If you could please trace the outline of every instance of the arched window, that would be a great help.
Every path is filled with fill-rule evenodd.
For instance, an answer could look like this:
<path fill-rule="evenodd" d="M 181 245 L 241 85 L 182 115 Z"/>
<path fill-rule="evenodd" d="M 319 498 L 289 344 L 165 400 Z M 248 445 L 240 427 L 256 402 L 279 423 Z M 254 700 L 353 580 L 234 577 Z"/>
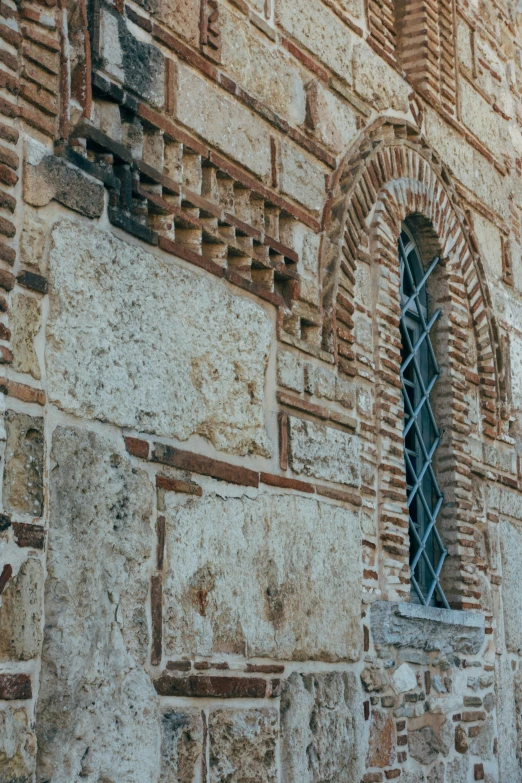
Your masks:
<path fill-rule="evenodd" d="M 426 605 L 437 604 L 450 608 L 439 582 L 440 573 L 447 553 L 437 529 L 437 519 L 443 503 L 443 495 L 439 487 L 433 462 L 441 437 L 432 406 L 432 396 L 440 371 L 430 335 L 431 330 L 440 314 L 440 310 L 431 313 L 428 291 L 429 279 L 440 258 L 435 258 L 425 267 L 413 236 L 404 223 L 399 240 L 399 251 L 401 278 L 401 325 L 402 348 L 401 378 L 404 406 L 404 448 L 409 518 L 411 583 L 414 589 L 411 598 Z"/>

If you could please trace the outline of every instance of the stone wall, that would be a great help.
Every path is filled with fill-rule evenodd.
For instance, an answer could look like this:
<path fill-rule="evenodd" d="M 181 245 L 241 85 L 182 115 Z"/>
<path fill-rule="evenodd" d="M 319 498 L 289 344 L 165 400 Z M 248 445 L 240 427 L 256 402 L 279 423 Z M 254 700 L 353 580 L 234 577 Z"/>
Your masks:
<path fill-rule="evenodd" d="M 517 0 L 249 0 L 2 0 L 0 29 L 0 783 L 387 783 L 522 783 L 522 328 L 522 14 Z M 452 609 L 419 606 L 411 591 L 400 365 L 398 235 L 406 219 L 426 261 L 441 256 L 430 290 L 430 307 L 442 309 L 433 340 L 443 373 L 433 392 L 435 415 L 444 432 L 435 467 L 445 498 L 438 525 L 448 556 L 440 578 Z"/>

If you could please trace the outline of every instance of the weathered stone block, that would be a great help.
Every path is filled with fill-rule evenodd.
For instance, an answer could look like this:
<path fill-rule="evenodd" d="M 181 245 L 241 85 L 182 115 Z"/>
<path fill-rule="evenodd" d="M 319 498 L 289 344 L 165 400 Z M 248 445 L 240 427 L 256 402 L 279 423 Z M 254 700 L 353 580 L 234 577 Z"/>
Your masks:
<path fill-rule="evenodd" d="M 20 244 L 19 251 L 21 264 L 24 266 L 36 267 L 38 271 L 45 273 L 44 254 L 46 243 L 47 232 L 48 228 L 46 222 L 39 218 L 37 214 L 29 208 L 25 208 L 20 236 Z"/>
<path fill-rule="evenodd" d="M 30 660 L 39 654 L 41 641 L 42 590 L 43 586 L 43 569 L 39 560 L 31 558 L 22 564 L 17 575 L 9 581 L 6 588 L 2 594 L 0 609 L 0 660 Z"/>
<path fill-rule="evenodd" d="M 456 611 L 423 606 L 411 603 L 374 602 L 371 609 L 371 625 L 374 642 L 378 646 L 410 647 L 429 651 L 438 650 L 444 652 L 459 652 L 467 654 L 477 654 L 485 639 L 484 617 L 477 613 Z"/>
<path fill-rule="evenodd" d="M 331 12 L 318 0 L 287 0 L 277 5 L 277 16 L 279 24 L 294 38 L 307 48 L 310 52 L 347 82 L 352 84 L 352 69 L 351 56 L 353 45 L 353 37 L 349 30 L 338 17 Z"/>
<path fill-rule="evenodd" d="M 224 499 L 214 496 L 182 501 L 171 492 L 166 497 L 166 559 L 164 637 L 167 654 L 174 656 L 237 653 L 253 657 L 336 660 L 357 658 L 361 647 L 360 607 L 361 576 L 359 523 L 357 515 L 345 509 L 304 497 L 272 494 Z M 220 520 L 218 525 L 210 525 L 209 520 Z"/>
<path fill-rule="evenodd" d="M 128 27 L 125 18 L 113 9 L 106 6 L 101 10 L 100 19 L 100 52 L 102 64 L 105 70 L 134 92 L 157 106 L 162 106 L 164 101 L 164 81 L 165 75 L 164 58 L 159 48 L 150 43 L 142 41 L 135 37 Z"/>
<path fill-rule="evenodd" d="M 208 726 L 210 779 L 211 783 L 277 783 L 276 743 L 278 738 L 278 712 L 274 709 L 218 710 L 210 712 Z"/>
<path fill-rule="evenodd" d="M 324 204 L 325 196 L 325 172 L 318 167 L 313 161 L 300 152 L 297 148 L 290 144 L 282 142 L 280 158 L 280 185 L 282 192 L 290 196 L 309 209 L 317 212 L 321 210 Z"/>
<path fill-rule="evenodd" d="M 283 783 L 350 783 L 359 779 L 362 771 L 362 697 L 356 676 L 350 672 L 337 672 L 310 674 L 301 674 L 294 672 L 285 684 L 281 700 L 281 754 Z"/>
<path fill-rule="evenodd" d="M 503 520 L 500 525 L 500 539 L 502 558 L 503 588 L 502 593 L 504 613 L 505 640 L 508 651 L 521 654 L 522 650 L 522 591 L 520 587 L 520 569 L 522 561 L 522 527 Z"/>
<path fill-rule="evenodd" d="M 498 757 L 501 783 L 522 783 L 522 699 L 520 700 L 517 708 L 515 675 L 511 667 L 511 662 L 507 656 L 499 656 L 496 662 L 496 684 L 498 739 Z"/>
<path fill-rule="evenodd" d="M 366 765 L 369 767 L 384 767 L 394 765 L 396 758 L 396 740 L 395 725 L 392 716 L 380 710 L 377 709 L 372 711 L 372 718 L 370 726 L 370 732 Z"/>
<path fill-rule="evenodd" d="M 158 17 L 157 18 L 166 24 L 183 38 L 195 46 L 199 46 L 200 33 L 199 29 L 201 8 L 201 0 L 140 0 L 140 4 L 142 4 Z"/>
<path fill-rule="evenodd" d="M 34 339 L 40 330 L 41 322 L 40 302 L 35 298 L 16 293 L 12 298 L 12 302 L 9 322 L 12 334 L 11 339 L 11 346 L 13 353 L 12 367 L 16 372 L 29 373 L 36 379 L 42 378 L 38 359 L 34 345 Z"/>
<path fill-rule="evenodd" d="M 54 432 L 51 457 L 48 574 L 45 590 L 45 624 L 42 667 L 37 715 L 39 780 L 67 783 L 78 778 L 93 783 L 103 780 L 125 780 L 129 783 L 158 782 L 160 760 L 160 725 L 155 690 L 142 666 L 148 651 L 149 638 L 146 609 L 153 542 L 152 515 L 154 489 L 145 472 L 136 470 L 110 439 L 85 430 L 58 427 Z"/>
<path fill-rule="evenodd" d="M 271 339 L 271 322 L 261 307 L 241 296 L 232 295 L 222 284 L 163 261 L 100 230 L 63 220 L 53 228 L 50 258 L 51 288 L 46 357 L 50 399 L 62 408 L 79 416 L 107 420 L 122 426 L 184 440 L 196 433 L 210 439 L 217 449 L 241 454 L 252 453 L 270 454 L 270 446 L 265 430 L 263 404 L 265 375 Z"/>
<path fill-rule="evenodd" d="M 6 442 L 5 465 L 3 483 L 3 499 L 5 507 L 8 511 L 20 512 L 34 516 L 41 516 L 43 512 L 43 485 L 44 425 L 43 418 L 8 410 L 5 415 L 5 422 L 7 438 Z"/>
<path fill-rule="evenodd" d="M 270 127 L 257 116 L 236 101 L 230 100 L 222 89 L 217 88 L 184 66 L 178 66 L 177 115 L 178 119 L 205 139 L 232 157 L 247 168 L 262 177 L 268 177 L 271 171 Z"/>
<path fill-rule="evenodd" d="M 296 473 L 345 484 L 356 487 L 360 486 L 360 474 L 359 441 L 353 436 L 345 432 L 320 424 L 289 416 L 290 430 L 290 456 L 292 468 Z"/>
<path fill-rule="evenodd" d="M 90 178 L 80 170 L 66 162 L 63 158 L 54 156 L 43 146 L 31 141 L 26 150 L 26 158 L 24 166 L 24 198 L 27 203 L 36 207 L 46 206 L 53 198 L 71 209 L 92 218 L 101 216 L 104 206 L 104 188 L 102 184 Z"/>
<path fill-rule="evenodd" d="M 365 43 L 358 43 L 353 50 L 353 68 L 355 89 L 358 94 L 379 110 L 392 108 L 398 111 L 407 112 L 409 104 L 408 97 L 411 89 L 405 80 L 400 77 L 396 72 Z"/>
<path fill-rule="evenodd" d="M 33 732 L 30 727 L 30 722 L 26 709 L 12 708 L 4 705 L 0 712 L 0 783 L 28 783 L 33 780 L 36 751 L 36 740 Z"/>
<path fill-rule="evenodd" d="M 161 724 L 162 728 L 161 759 L 161 768 L 160 783 L 192 783 L 201 767 L 203 748 L 203 738 L 204 730 L 202 713 L 199 709 L 182 708 L 170 709 L 162 714 Z"/>
<path fill-rule="evenodd" d="M 277 381 L 279 385 L 296 392 L 301 393 L 304 391 L 304 366 L 302 360 L 295 354 L 285 350 L 279 350 L 277 357 Z"/>

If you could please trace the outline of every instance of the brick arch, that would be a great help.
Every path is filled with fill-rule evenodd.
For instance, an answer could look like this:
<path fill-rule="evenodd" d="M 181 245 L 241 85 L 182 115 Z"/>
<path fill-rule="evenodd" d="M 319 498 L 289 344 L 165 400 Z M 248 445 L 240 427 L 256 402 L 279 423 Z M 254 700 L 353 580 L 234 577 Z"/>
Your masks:
<path fill-rule="evenodd" d="M 463 289 L 462 302 L 469 314 L 475 337 L 480 375 L 481 405 L 485 434 L 493 438 L 500 434 L 502 420 L 507 420 L 507 383 L 498 325 L 491 307 L 491 301 L 477 242 L 468 214 L 462 205 L 449 172 L 415 126 L 390 118 L 381 118 L 364 131 L 337 170 L 323 217 L 324 234 L 321 263 L 322 280 L 323 348 L 333 353 L 341 371 L 355 376 L 351 346 L 353 340 L 349 289 L 355 285 L 355 272 L 361 244 L 369 244 L 370 234 L 378 234 L 376 249 L 381 260 L 392 257 L 396 263 L 397 249 L 387 240 L 396 232 L 397 222 L 412 213 L 424 215 L 432 224 L 441 244 L 441 253 L 450 259 L 453 274 L 460 278 Z M 339 279 L 344 276 L 344 292 L 340 292 Z M 394 186 L 395 198 L 386 197 Z M 380 211 L 376 214 L 376 206 L 382 196 Z"/>
<path fill-rule="evenodd" d="M 325 210 L 322 265 L 324 329 L 323 347 L 333 353 L 340 372 L 353 377 L 358 374 L 354 322 L 356 273 L 363 256 L 380 269 L 372 310 L 377 338 L 374 349 L 378 480 L 377 494 L 380 548 L 378 585 L 387 599 L 409 597 L 409 541 L 402 445 L 402 401 L 399 378 L 400 342 L 387 339 L 393 331 L 399 336 L 399 269 L 397 243 L 402 221 L 414 215 L 428 255 L 440 254 L 439 293 L 445 316 L 444 402 L 439 423 L 447 430 L 440 451 L 442 483 L 447 503 L 441 514 L 439 527 L 450 552 L 442 584 L 452 607 L 481 608 L 480 544 L 477 527 L 471 526 L 472 488 L 469 473 L 473 458 L 465 431 L 469 408 L 465 395 L 479 379 L 482 431 L 480 437 L 496 438 L 500 433 L 505 403 L 505 384 L 497 327 L 491 308 L 478 247 L 466 213 L 460 205 L 449 174 L 415 128 L 386 118 L 368 128 L 338 170 L 331 198 Z M 474 372 L 457 359 L 467 355 L 466 334 L 472 339 L 477 357 Z"/>

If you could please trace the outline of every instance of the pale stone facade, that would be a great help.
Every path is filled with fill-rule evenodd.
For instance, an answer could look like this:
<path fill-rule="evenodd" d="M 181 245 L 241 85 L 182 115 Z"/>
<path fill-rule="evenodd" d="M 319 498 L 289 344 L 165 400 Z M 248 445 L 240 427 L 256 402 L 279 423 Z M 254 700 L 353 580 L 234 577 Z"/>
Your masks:
<path fill-rule="evenodd" d="M 0 5 L 0 599 L 0 783 L 511 783 L 522 782 L 522 9 L 515 0 L 5 0 Z M 432 338 L 443 373 L 433 392 L 433 410 L 444 432 L 435 465 L 444 497 L 438 527 L 448 554 L 440 578 L 451 608 L 425 607 L 412 600 L 403 428 L 398 237 L 405 220 L 426 263 L 441 257 L 429 285 L 430 306 L 442 310 Z"/>

